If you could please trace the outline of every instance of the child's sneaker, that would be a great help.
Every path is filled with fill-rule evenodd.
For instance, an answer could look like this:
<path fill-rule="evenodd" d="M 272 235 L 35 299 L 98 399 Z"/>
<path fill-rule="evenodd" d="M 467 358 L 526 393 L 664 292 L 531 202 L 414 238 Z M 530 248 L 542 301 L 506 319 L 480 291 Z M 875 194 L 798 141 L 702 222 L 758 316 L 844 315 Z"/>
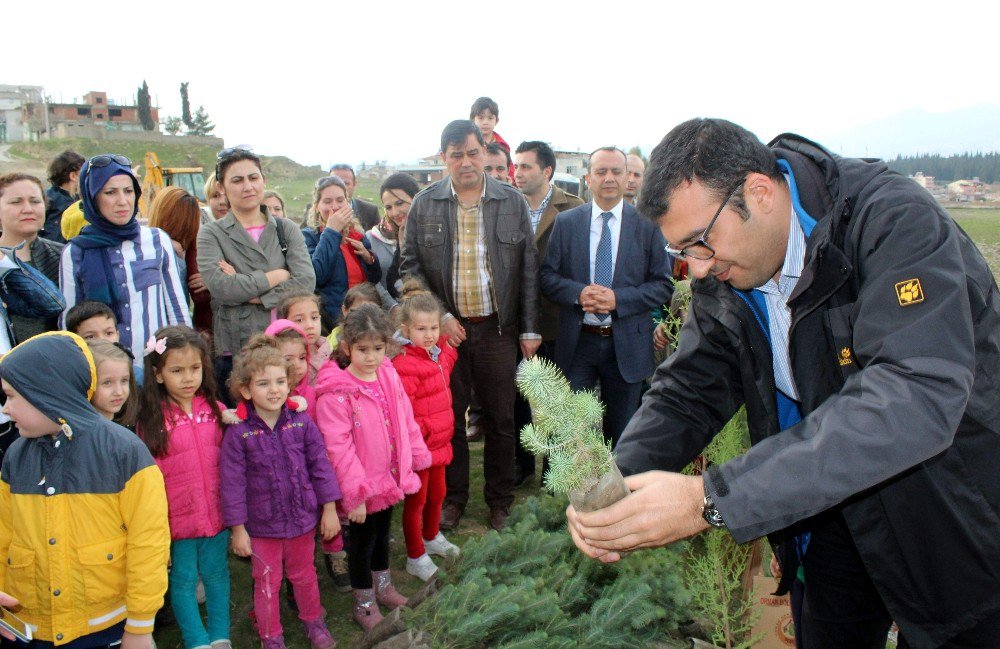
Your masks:
<path fill-rule="evenodd" d="M 263 649 L 287 649 L 282 635 L 278 635 L 271 638 L 263 639 Z"/>
<path fill-rule="evenodd" d="M 222 639 L 211 642 L 211 649 L 233 649 L 232 646 L 231 641 L 227 639 Z"/>
<path fill-rule="evenodd" d="M 324 621 L 319 619 L 303 623 L 307 637 L 313 649 L 332 649 L 337 644 L 330 633 Z"/>
<path fill-rule="evenodd" d="M 339 551 L 323 555 L 327 572 L 334 584 L 335 588 L 338 592 L 349 592 L 351 587 L 345 551 Z"/>
<path fill-rule="evenodd" d="M 446 557 L 457 557 L 460 553 L 460 548 L 446 539 L 440 531 L 433 540 L 424 540 L 426 552 L 428 554 Z"/>
<path fill-rule="evenodd" d="M 417 559 L 407 558 L 406 567 L 406 572 L 426 582 L 437 572 L 438 568 L 430 557 L 426 553 Z"/>

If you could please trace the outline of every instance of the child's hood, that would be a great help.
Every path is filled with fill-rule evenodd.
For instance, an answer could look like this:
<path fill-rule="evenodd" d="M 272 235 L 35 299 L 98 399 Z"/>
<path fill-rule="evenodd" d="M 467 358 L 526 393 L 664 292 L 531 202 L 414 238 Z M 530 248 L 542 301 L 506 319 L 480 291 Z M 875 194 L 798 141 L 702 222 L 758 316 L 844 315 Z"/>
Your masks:
<path fill-rule="evenodd" d="M 334 363 L 327 363 L 320 371 L 317 377 L 317 381 L 315 387 L 317 397 L 323 394 L 334 392 L 356 392 L 360 390 L 360 386 L 348 372 L 346 369 L 342 369 Z"/>
<path fill-rule="evenodd" d="M 93 427 L 93 422 L 103 420 L 90 403 L 97 386 L 97 374 L 94 359 L 86 342 L 76 334 L 65 331 L 56 331 L 38 335 L 15 347 L 0 362 L 0 378 L 7 382 L 30 403 L 52 421 L 61 424 L 69 424 L 75 433 Z"/>
<path fill-rule="evenodd" d="M 311 362 L 311 351 L 307 335 L 303 329 L 295 322 L 285 319 L 279 319 L 272 322 L 265 330 L 266 335 L 276 336 L 280 333 L 287 330 L 292 330 L 299 334 L 303 339 L 306 353 L 307 364 Z"/>
<path fill-rule="evenodd" d="M 317 397 L 323 394 L 333 392 L 356 393 L 360 392 L 360 385 L 347 369 L 342 369 L 334 363 L 327 363 L 320 372 L 317 378 L 317 383 L 315 387 Z M 394 369 L 390 360 L 387 355 L 383 360 L 378 370 L 378 375 L 381 380 L 385 371 Z"/>

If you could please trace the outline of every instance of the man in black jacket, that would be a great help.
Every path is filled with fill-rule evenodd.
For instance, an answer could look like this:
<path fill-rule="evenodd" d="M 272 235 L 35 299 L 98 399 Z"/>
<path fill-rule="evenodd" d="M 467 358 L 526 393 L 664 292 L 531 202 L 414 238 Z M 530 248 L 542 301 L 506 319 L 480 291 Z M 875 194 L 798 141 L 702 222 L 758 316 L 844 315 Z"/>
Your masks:
<path fill-rule="evenodd" d="M 1000 639 L 1000 451 L 1000 297 L 990 269 L 970 239 L 925 191 L 877 161 L 841 158 L 798 136 L 785 134 L 766 147 L 750 133 L 727 121 L 698 119 L 677 126 L 654 151 L 638 209 L 659 224 L 673 254 L 683 255 L 694 278 L 694 299 L 675 354 L 658 369 L 651 388 L 617 447 L 617 463 L 629 477 L 633 494 L 608 509 L 588 514 L 567 511 L 575 543 L 588 555 L 612 562 L 628 549 L 664 545 L 714 526 L 727 528 L 739 543 L 767 534 L 781 559 L 785 590 L 801 564 L 806 580 L 800 628 L 805 647 L 883 647 L 891 620 L 898 622 L 905 647 L 996 646 Z M 753 447 L 744 455 L 695 478 L 674 474 L 698 454 L 740 406 L 745 406 Z"/>
<path fill-rule="evenodd" d="M 469 497 L 469 450 L 465 430 L 465 417 L 473 386 L 486 414 L 484 453 L 484 497 L 490 509 L 490 527 L 502 530 L 513 501 L 515 441 L 515 376 L 518 354 L 531 359 L 542 342 L 537 323 L 539 305 L 537 253 L 526 201 L 516 189 L 484 174 L 485 147 L 481 132 L 471 120 L 455 120 L 443 129 L 440 150 L 450 176 L 429 186 L 414 197 L 407 220 L 401 254 L 400 275 L 420 279 L 445 307 L 440 330 L 459 354 L 451 379 L 455 427 L 452 445 L 454 456 L 446 471 L 447 491 L 441 515 L 441 528 L 452 529 L 459 524 Z"/>

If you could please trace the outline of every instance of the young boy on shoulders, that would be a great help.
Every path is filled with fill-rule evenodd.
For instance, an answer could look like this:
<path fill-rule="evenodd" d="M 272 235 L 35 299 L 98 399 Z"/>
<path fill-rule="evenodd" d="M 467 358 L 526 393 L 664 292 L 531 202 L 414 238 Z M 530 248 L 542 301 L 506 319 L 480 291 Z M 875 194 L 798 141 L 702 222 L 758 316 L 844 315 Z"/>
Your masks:
<path fill-rule="evenodd" d="M 480 130 L 487 145 L 494 143 L 505 149 L 510 157 L 511 149 L 508 143 L 494 129 L 499 120 L 499 111 L 498 104 L 489 97 L 480 97 L 473 103 L 470 113 L 470 118 Z M 508 164 L 508 177 L 513 180 L 514 174 L 514 168 L 512 162 Z"/>

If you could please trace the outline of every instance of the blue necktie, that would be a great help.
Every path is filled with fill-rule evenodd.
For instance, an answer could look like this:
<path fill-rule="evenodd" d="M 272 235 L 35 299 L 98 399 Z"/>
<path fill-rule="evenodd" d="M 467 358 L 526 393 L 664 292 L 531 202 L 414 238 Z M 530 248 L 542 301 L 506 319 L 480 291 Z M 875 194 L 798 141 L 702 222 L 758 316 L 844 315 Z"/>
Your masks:
<path fill-rule="evenodd" d="M 613 214 L 609 212 L 603 212 L 601 216 L 603 220 L 603 225 L 600 239 L 598 245 L 595 260 L 594 283 L 603 286 L 610 288 L 612 284 L 613 269 L 612 264 L 612 238 L 609 221 Z M 602 323 L 610 320 L 610 314 L 594 314 Z"/>

